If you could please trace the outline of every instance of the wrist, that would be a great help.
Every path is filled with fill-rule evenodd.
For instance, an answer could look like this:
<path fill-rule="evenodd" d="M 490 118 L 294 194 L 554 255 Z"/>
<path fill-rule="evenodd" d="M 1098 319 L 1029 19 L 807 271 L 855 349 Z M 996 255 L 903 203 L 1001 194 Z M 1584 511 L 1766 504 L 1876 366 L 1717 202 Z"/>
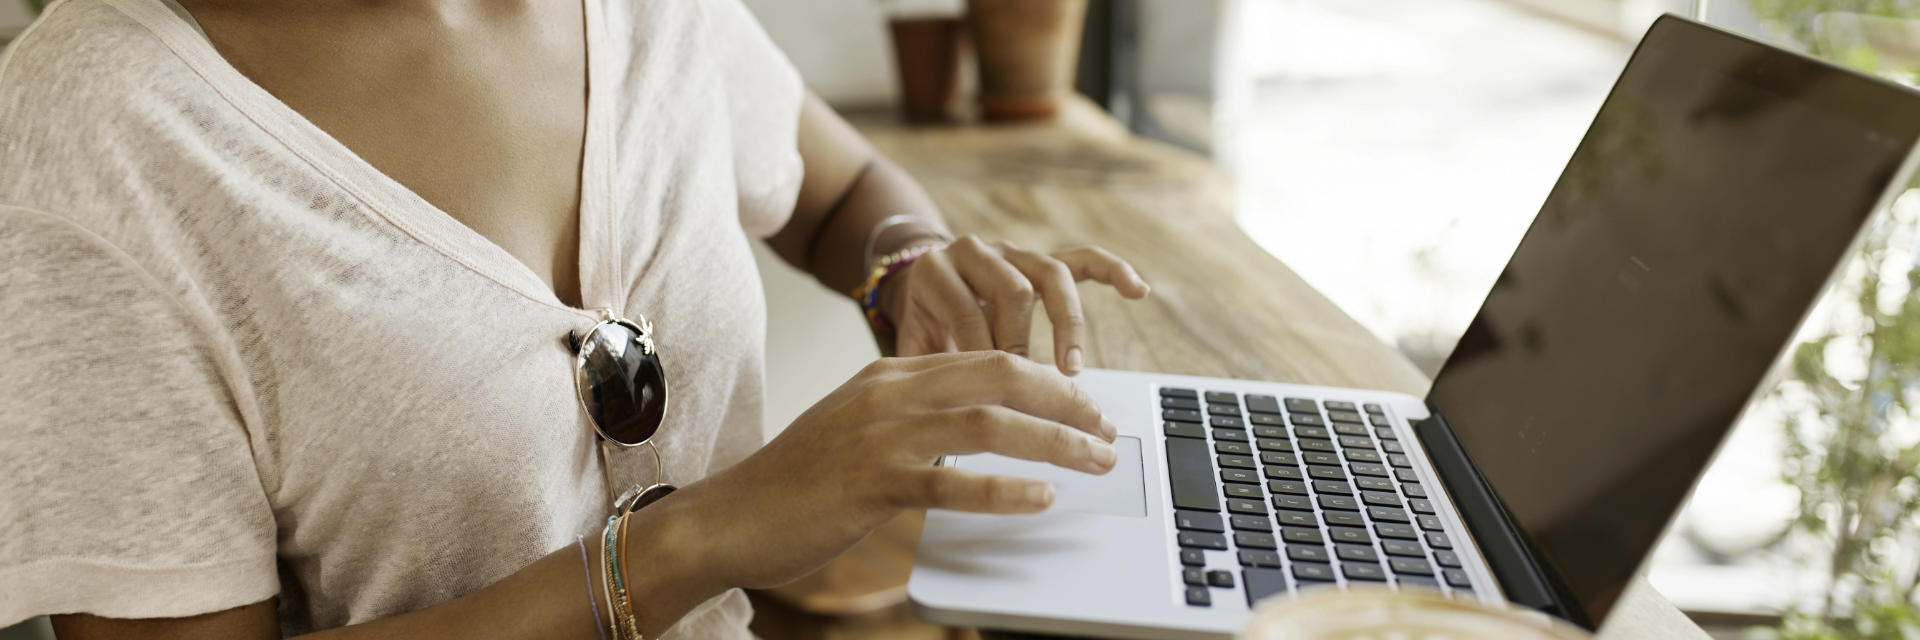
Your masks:
<path fill-rule="evenodd" d="M 630 515 L 621 556 L 623 573 L 634 617 L 645 638 L 657 638 L 693 608 L 731 588 L 718 574 L 713 563 L 706 560 L 712 543 L 698 532 L 697 514 L 681 490 Z"/>

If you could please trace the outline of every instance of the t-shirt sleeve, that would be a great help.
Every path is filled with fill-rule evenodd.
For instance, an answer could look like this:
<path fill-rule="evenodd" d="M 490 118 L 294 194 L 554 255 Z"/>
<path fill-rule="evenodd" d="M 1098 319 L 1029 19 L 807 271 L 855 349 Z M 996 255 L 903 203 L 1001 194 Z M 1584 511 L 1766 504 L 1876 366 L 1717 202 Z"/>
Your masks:
<path fill-rule="evenodd" d="M 264 600 L 278 592 L 274 521 L 237 404 L 219 365 L 211 328 L 196 322 L 151 274 L 102 238 L 53 215 L 0 206 L 0 471 L 0 627 L 37 615 L 81 612 L 120 618 L 178 617 L 217 611 Z"/>
<path fill-rule="evenodd" d="M 798 118 L 806 92 L 801 76 L 740 0 L 714 0 L 707 2 L 707 50 L 718 59 L 730 119 L 740 221 L 746 231 L 760 238 L 777 233 L 790 218 L 801 184 L 803 165 L 797 143 Z"/>

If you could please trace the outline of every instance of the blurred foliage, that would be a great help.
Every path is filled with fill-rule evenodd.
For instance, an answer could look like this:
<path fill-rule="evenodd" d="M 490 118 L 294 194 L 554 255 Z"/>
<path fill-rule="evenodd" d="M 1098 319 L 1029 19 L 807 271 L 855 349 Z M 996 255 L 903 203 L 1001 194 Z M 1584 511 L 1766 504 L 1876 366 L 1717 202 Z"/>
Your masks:
<path fill-rule="evenodd" d="M 1804 43 L 1813 42 L 1816 17 L 1829 13 L 1849 13 L 1887 17 L 1904 17 L 1920 15 L 1920 0 L 1746 0 L 1752 14 L 1770 26 L 1790 35 L 1797 41 Z"/>

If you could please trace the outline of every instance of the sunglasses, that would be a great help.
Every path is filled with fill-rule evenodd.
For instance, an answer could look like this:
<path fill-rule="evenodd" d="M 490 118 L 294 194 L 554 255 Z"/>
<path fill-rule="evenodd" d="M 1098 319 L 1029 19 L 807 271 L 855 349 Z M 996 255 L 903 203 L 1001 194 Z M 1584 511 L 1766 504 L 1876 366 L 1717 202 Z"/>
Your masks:
<path fill-rule="evenodd" d="M 577 396 L 599 439 L 624 448 L 646 446 L 652 451 L 657 475 L 665 474 L 658 449 L 653 440 L 663 423 L 669 399 L 666 376 L 653 336 L 653 327 L 643 315 L 636 321 L 621 317 L 608 309 L 600 309 L 602 321 L 585 332 L 569 331 L 568 342 L 575 355 L 574 377 Z M 621 495 L 615 502 L 616 514 L 639 509 L 673 491 L 673 486 L 660 482 L 635 487 Z M 603 470 L 609 469 L 602 449 Z"/>

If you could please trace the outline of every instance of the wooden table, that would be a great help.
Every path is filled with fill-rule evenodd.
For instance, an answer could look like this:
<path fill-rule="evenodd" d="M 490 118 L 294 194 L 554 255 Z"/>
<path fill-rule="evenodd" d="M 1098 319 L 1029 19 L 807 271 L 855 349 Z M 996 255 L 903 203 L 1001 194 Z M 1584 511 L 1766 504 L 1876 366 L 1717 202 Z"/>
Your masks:
<path fill-rule="evenodd" d="M 1386 345 L 1245 235 L 1234 220 L 1231 185 L 1209 161 L 1190 152 L 1138 138 L 1089 103 L 1076 101 L 1056 120 L 1042 124 L 925 126 L 900 125 L 890 113 L 854 114 L 849 117 L 880 151 L 916 176 L 938 202 L 956 232 L 1008 240 L 1024 247 L 1050 249 L 1085 243 L 1100 245 L 1131 261 L 1154 289 L 1147 301 L 1129 302 L 1103 287 L 1081 289 L 1088 325 L 1087 358 L 1094 367 L 1382 389 L 1424 395 L 1430 382 L 1402 355 Z M 775 617 L 755 628 L 770 638 L 947 637 L 947 633 L 891 611 L 853 621 L 806 618 L 764 602 L 762 615 Z M 1635 581 L 1599 636 L 1643 640 L 1707 638 L 1706 634 L 1643 581 Z M 1037 319 L 1031 353 L 1045 359 L 1052 351 L 1043 317 Z M 786 633 L 819 625 L 818 632 Z"/>

